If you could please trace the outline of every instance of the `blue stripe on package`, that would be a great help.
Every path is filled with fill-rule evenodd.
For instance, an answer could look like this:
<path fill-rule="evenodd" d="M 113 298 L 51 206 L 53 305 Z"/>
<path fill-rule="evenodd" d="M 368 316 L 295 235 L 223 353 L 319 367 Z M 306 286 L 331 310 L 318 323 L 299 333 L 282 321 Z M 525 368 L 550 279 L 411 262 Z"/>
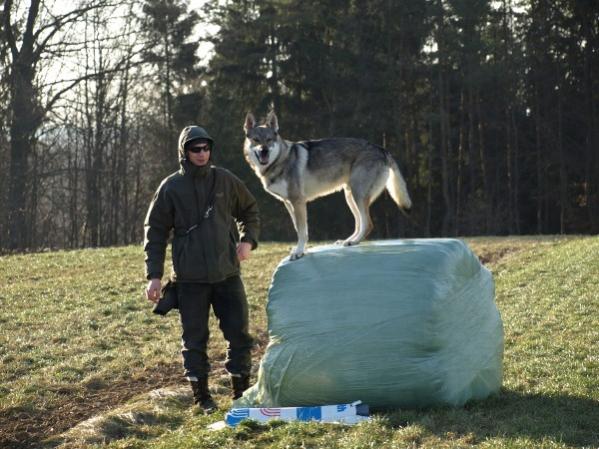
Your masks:
<path fill-rule="evenodd" d="M 321 407 L 298 407 L 296 411 L 296 415 L 298 420 L 303 421 L 308 421 L 315 420 L 320 421 L 322 417 Z"/>
<path fill-rule="evenodd" d="M 330 422 L 348 424 L 356 424 L 362 421 L 369 419 L 368 406 L 361 403 L 360 400 L 350 404 L 345 404 L 318 406 L 300 407 L 282 407 L 260 408 L 233 408 L 226 414 L 225 419 L 226 424 L 230 426 L 235 426 L 245 419 L 250 419 L 260 422 L 264 422 L 272 420 L 295 421 L 309 421 Z"/>

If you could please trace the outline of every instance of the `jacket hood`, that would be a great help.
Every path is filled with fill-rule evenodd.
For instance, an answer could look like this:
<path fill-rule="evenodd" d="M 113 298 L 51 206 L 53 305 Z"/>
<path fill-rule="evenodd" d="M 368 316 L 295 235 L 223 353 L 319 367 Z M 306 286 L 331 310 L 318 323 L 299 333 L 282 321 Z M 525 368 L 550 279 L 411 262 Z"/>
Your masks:
<path fill-rule="evenodd" d="M 193 125 L 184 128 L 180 133 L 178 147 L 179 161 L 182 162 L 185 160 L 185 145 L 190 142 L 199 139 L 205 139 L 209 141 L 212 148 L 213 148 L 214 141 L 204 128 L 199 126 Z"/>

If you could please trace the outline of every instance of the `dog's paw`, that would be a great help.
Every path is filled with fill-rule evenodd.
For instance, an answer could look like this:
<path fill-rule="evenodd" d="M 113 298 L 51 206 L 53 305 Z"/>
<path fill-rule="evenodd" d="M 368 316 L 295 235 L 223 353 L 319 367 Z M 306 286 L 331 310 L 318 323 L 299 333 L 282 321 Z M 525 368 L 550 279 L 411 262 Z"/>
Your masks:
<path fill-rule="evenodd" d="M 343 247 L 344 246 L 354 246 L 359 244 L 360 242 L 361 241 L 350 240 L 346 240 L 342 242 Z"/>
<path fill-rule="evenodd" d="M 294 250 L 290 253 L 289 257 L 291 261 L 297 260 L 304 256 L 304 252 L 298 252 Z"/>

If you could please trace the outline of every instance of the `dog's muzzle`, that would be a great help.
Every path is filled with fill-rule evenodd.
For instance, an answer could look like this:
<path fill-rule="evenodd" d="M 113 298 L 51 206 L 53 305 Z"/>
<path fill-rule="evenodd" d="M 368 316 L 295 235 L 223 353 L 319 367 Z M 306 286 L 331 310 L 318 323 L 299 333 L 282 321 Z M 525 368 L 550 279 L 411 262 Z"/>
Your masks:
<path fill-rule="evenodd" d="M 263 147 L 261 151 L 256 151 L 256 153 L 258 160 L 261 165 L 265 165 L 269 163 L 269 149 Z"/>

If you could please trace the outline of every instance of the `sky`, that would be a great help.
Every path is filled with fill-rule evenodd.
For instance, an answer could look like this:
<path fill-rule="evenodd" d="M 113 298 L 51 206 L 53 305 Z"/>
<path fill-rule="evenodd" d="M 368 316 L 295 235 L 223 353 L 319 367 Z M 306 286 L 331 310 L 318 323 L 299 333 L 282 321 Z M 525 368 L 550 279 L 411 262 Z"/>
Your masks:
<path fill-rule="evenodd" d="M 199 38 L 204 37 L 208 34 L 214 34 L 218 29 L 218 27 L 212 24 L 208 23 L 200 23 L 196 29 Z M 207 42 L 201 42 L 198 50 L 200 58 L 203 64 L 207 63 L 213 46 Z M 200 11 L 202 6 L 206 3 L 206 0 L 189 0 L 190 10 L 195 10 Z"/>
<path fill-rule="evenodd" d="M 73 53 L 71 57 L 47 61 L 41 66 L 40 82 L 52 91 L 61 88 L 62 82 L 78 78 L 84 55 L 83 51 Z M 47 0 L 44 4 L 45 9 L 42 13 L 57 15 L 64 14 L 76 8 L 80 1 Z M 200 23 L 196 26 L 195 33 L 198 40 L 216 32 L 218 27 L 208 23 Z M 202 65 L 206 65 L 210 59 L 213 46 L 210 42 L 200 42 L 198 53 Z M 111 16 L 111 28 L 114 28 L 114 35 L 122 33 L 126 26 L 128 17 L 118 17 L 118 13 Z M 82 41 L 83 30 L 81 25 L 74 29 L 69 30 L 67 39 L 75 41 Z M 188 0 L 189 10 L 196 10 L 199 14 L 206 0 Z M 27 3 L 17 2 L 17 10 L 13 14 L 13 20 L 27 12 Z M 108 53 L 107 58 L 111 58 Z"/>

